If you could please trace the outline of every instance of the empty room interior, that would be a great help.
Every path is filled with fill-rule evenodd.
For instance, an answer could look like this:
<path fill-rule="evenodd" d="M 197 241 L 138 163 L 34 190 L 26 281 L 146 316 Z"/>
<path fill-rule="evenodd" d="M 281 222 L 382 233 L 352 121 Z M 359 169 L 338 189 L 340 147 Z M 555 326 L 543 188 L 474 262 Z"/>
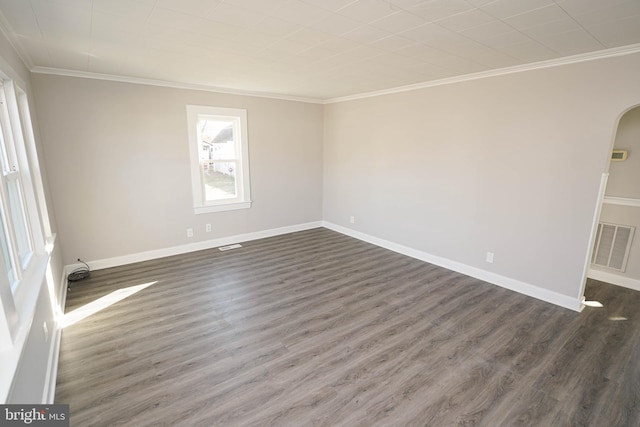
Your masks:
<path fill-rule="evenodd" d="M 18 404 L 25 412 L 36 405 L 66 405 L 72 426 L 148 425 L 489 426 L 640 426 L 640 1 L 629 0 L 0 0 L 0 258 L 0 404 Z"/>

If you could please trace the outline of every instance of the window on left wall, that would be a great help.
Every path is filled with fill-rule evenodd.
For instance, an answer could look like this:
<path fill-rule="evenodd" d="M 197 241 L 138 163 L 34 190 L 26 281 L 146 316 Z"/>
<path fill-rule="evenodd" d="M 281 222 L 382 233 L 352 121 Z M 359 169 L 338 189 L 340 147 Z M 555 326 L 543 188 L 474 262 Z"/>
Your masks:
<path fill-rule="evenodd" d="M 35 146 L 33 139 L 33 132 L 26 94 L 11 80 L 0 80 L 0 258 L 0 284 L 8 285 L 14 297 L 20 292 L 20 288 L 33 265 L 37 254 L 45 252 L 45 234 L 31 175 L 30 159 L 37 164 L 37 159 L 33 159 Z"/>
<path fill-rule="evenodd" d="M 23 350 L 29 336 L 37 305 L 45 283 L 51 293 L 54 283 L 51 278 L 50 262 L 54 239 L 49 221 L 27 94 L 17 83 L 0 70 L 0 403 L 4 403 L 11 389 L 13 377 L 20 362 Z M 55 318 L 58 314 L 55 305 L 56 296 L 49 294 Z M 47 321 L 42 326 L 47 335 Z"/>
<path fill-rule="evenodd" d="M 34 244 L 30 222 L 27 213 L 28 209 L 25 194 L 23 169 L 29 166 L 19 159 L 24 149 L 24 138 L 15 89 L 11 82 L 1 82 L 0 87 L 0 164 L 1 168 L 0 203 L 0 247 L 5 269 L 5 274 L 13 294 L 17 290 L 24 273 L 28 269 L 33 256 Z"/>

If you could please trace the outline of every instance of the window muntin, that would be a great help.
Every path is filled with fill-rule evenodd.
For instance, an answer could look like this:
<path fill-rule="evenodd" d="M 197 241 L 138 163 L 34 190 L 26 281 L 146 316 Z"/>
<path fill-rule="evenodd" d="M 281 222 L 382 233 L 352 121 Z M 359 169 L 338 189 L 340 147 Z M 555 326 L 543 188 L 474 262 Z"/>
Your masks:
<path fill-rule="evenodd" d="M 13 174 L 10 178 L 6 180 L 8 198 L 12 221 L 15 237 L 17 253 L 23 270 L 27 268 L 33 252 L 27 218 L 25 212 L 23 192 L 21 190 L 20 182 L 17 178 L 17 174 Z"/>
<path fill-rule="evenodd" d="M 194 209 L 196 213 L 201 213 L 244 208 L 250 207 L 246 110 L 200 106 L 187 106 L 191 160 Z"/>

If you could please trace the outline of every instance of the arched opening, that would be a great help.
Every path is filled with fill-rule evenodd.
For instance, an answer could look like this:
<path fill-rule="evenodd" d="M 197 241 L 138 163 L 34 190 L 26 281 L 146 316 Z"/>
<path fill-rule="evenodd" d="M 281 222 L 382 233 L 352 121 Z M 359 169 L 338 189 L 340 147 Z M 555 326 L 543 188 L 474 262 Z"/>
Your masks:
<path fill-rule="evenodd" d="M 608 164 L 608 173 L 603 174 L 602 186 L 593 226 L 590 250 L 585 275 L 589 278 L 640 291 L 640 105 L 636 105 L 623 112 L 619 117 L 610 149 L 612 156 Z M 582 291 L 583 296 L 586 284 L 586 279 Z"/>

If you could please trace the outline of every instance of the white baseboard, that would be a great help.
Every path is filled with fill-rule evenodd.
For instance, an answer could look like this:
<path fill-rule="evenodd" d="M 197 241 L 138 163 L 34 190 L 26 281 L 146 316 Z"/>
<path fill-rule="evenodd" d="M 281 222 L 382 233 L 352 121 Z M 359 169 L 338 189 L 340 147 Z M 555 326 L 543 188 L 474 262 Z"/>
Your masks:
<path fill-rule="evenodd" d="M 640 291 L 640 280 L 631 278 L 608 272 L 594 269 L 590 268 L 588 272 L 588 277 L 592 279 L 616 285 L 624 287 L 638 291 Z"/>
<path fill-rule="evenodd" d="M 325 221 L 322 223 L 326 228 L 413 258 L 417 259 L 485 281 L 489 283 L 569 309 L 576 311 L 582 311 L 582 297 L 578 299 L 517 280 L 451 260 L 437 256 L 402 245 L 382 239 Z"/>
<path fill-rule="evenodd" d="M 42 404 L 53 404 L 55 399 L 55 390 L 57 379 L 57 374 L 60 350 L 62 330 L 60 326 L 60 316 L 65 312 L 66 297 L 68 286 L 67 277 L 70 272 L 67 268 L 63 268 L 61 281 L 59 282 L 61 287 L 59 292 L 58 299 L 60 306 L 60 313 L 54 313 L 55 327 L 52 336 L 48 360 L 47 370 L 44 387 L 43 386 Z"/>
<path fill-rule="evenodd" d="M 105 259 L 96 260 L 88 262 L 92 270 L 103 269 L 113 267 L 170 256 L 176 255 L 238 243 L 316 228 L 322 227 L 322 222 L 318 221 L 236 235 L 184 245 L 132 254 Z M 47 372 L 42 400 L 44 404 L 50 404 L 54 402 L 62 329 L 56 325 L 51 344 Z M 85 266 L 82 264 L 72 264 L 64 267 L 62 279 L 60 283 L 63 284 L 60 294 L 61 309 L 63 314 L 66 300 L 66 295 L 68 287 L 67 277 L 74 269 Z"/>
<path fill-rule="evenodd" d="M 231 236 L 184 245 L 88 262 L 91 268 L 95 270 L 124 265 L 159 258 L 264 238 L 321 227 L 323 227 L 401 254 L 467 275 L 510 290 L 520 293 L 575 311 L 581 311 L 583 307 L 583 298 L 577 299 L 513 279 L 421 251 L 363 233 L 325 221 L 307 223 Z M 58 326 L 53 335 L 50 352 L 49 362 L 43 395 L 43 404 L 50 404 L 54 402 L 58 362 L 60 348 L 61 330 Z M 62 288 L 59 294 L 63 312 L 66 299 L 67 286 L 67 275 L 82 264 L 67 265 L 63 270 Z M 635 283 L 626 287 L 640 290 L 640 283 Z M 599 280 L 610 281 L 592 276 L 592 269 L 588 276 Z"/>
<path fill-rule="evenodd" d="M 87 262 L 92 270 L 96 270 L 114 267 L 170 256 L 219 247 L 237 243 L 245 242 L 289 233 L 322 227 L 322 221 L 312 222 L 242 234 L 236 235 L 171 247 L 137 253 L 127 255 L 104 259 L 95 260 Z M 65 270 L 70 272 L 79 267 L 83 267 L 83 264 L 73 264 L 65 266 Z"/>

